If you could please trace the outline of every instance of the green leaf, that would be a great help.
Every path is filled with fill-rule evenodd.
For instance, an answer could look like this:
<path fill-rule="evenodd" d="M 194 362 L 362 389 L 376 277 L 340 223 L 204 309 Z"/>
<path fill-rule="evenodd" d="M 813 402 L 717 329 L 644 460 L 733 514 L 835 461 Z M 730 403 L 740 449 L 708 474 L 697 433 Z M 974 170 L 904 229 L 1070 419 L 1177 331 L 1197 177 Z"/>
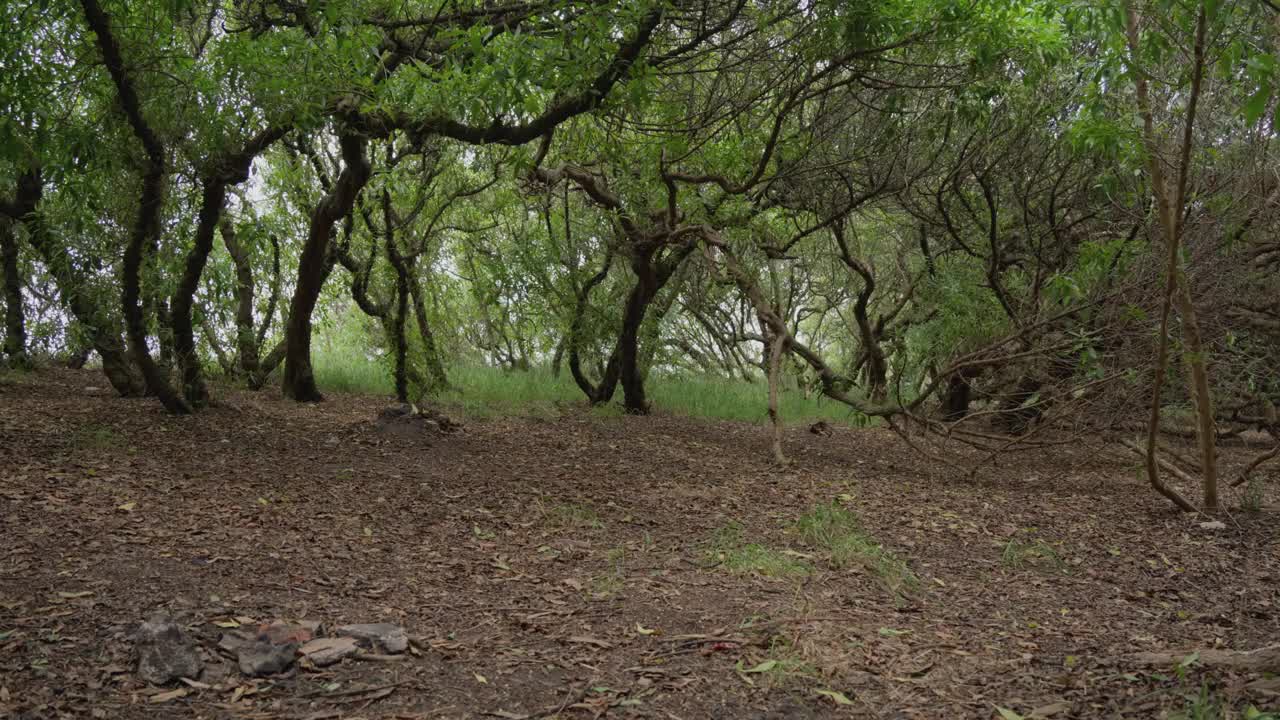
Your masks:
<path fill-rule="evenodd" d="M 1264 85 L 1247 100 L 1243 109 L 1244 115 L 1247 123 L 1252 125 L 1260 119 L 1267 107 L 1273 91 L 1271 85 Z"/>
<path fill-rule="evenodd" d="M 1025 720 L 1024 716 L 1010 709 L 996 706 L 997 711 L 1003 720 Z"/>
<path fill-rule="evenodd" d="M 775 669 L 779 664 L 777 660 L 771 659 L 762 662 L 751 668 L 745 670 L 742 672 L 751 673 L 764 673 Z"/>

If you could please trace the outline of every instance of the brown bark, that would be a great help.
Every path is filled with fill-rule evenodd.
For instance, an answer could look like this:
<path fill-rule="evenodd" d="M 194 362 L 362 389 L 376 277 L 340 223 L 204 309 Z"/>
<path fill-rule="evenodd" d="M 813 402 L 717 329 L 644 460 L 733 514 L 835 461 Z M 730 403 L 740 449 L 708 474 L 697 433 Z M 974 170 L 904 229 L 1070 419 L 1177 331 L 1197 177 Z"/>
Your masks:
<path fill-rule="evenodd" d="M 9 365 L 14 368 L 24 369 L 29 368 L 31 364 L 26 345 L 27 341 L 22 291 L 23 283 L 19 265 L 19 246 L 14 227 L 16 223 L 8 217 L 0 217 L 0 263 L 3 267 L 3 288 L 5 304 L 5 333 L 3 351 Z"/>
<path fill-rule="evenodd" d="M 603 404 L 611 399 L 617 383 L 619 365 L 616 348 L 609 359 L 599 384 L 593 383 L 586 375 L 581 366 L 581 337 L 591 291 L 606 279 L 613 260 L 613 253 L 609 250 L 601 270 L 587 280 L 576 292 L 576 304 L 568 335 L 568 364 L 571 375 L 578 386 L 584 393 L 592 405 Z"/>
<path fill-rule="evenodd" d="M 772 428 L 772 446 L 775 462 L 779 465 L 788 465 L 789 461 L 785 454 L 783 446 L 784 425 L 780 413 L 779 391 L 780 387 L 780 371 L 782 358 L 785 351 L 785 337 L 777 334 L 768 345 L 769 360 L 768 389 L 768 414 Z"/>
<path fill-rule="evenodd" d="M 334 224 L 351 211 L 358 194 L 368 180 L 371 170 L 366 154 L 367 139 L 345 131 L 339 138 L 344 167 L 336 183 L 312 211 L 308 235 L 300 257 L 297 280 L 290 308 L 286 334 L 285 366 L 283 388 L 285 395 L 300 402 L 316 402 L 324 399 L 316 385 L 311 362 L 311 317 L 323 286 L 325 258 Z"/>
<path fill-rule="evenodd" d="M 255 135 L 238 151 L 215 160 L 203 179 L 202 197 L 193 244 L 187 255 L 183 274 L 171 302 L 171 318 L 173 333 L 174 354 L 183 379 L 184 396 L 193 407 L 202 407 L 208 403 L 208 391 L 203 379 L 201 366 L 196 347 L 192 315 L 195 294 L 214 243 L 214 236 L 223 213 L 228 187 L 247 181 L 253 160 L 288 131 L 286 127 L 273 126 Z"/>
<path fill-rule="evenodd" d="M 1190 290 L 1183 274 L 1180 251 L 1195 119 L 1204 67 L 1204 46 L 1207 20 L 1205 8 L 1201 2 L 1197 20 L 1192 81 L 1184 122 L 1176 185 L 1170 187 L 1164 176 L 1162 155 L 1149 96 L 1148 81 L 1140 68 L 1135 70 L 1136 99 L 1139 113 L 1143 120 L 1142 137 L 1148 157 L 1148 170 L 1166 249 L 1166 284 L 1156 350 L 1156 364 L 1147 437 L 1146 468 L 1148 479 L 1154 488 L 1184 511 L 1195 511 L 1194 507 L 1160 480 L 1156 452 L 1163 384 L 1168 365 L 1169 321 L 1171 307 L 1176 305 L 1182 318 L 1186 361 L 1197 411 L 1197 431 L 1202 470 L 1203 510 L 1212 513 L 1218 510 L 1216 438 L 1207 369 L 1207 359 Z M 1126 7 L 1127 40 L 1131 54 L 1137 54 L 1140 39 L 1138 15 L 1131 2 Z"/>
<path fill-rule="evenodd" d="M 125 250 L 122 274 L 122 302 L 127 332 L 134 361 L 140 369 L 148 390 L 155 393 L 167 410 L 174 414 L 187 414 L 192 410 L 184 399 L 175 392 L 148 350 L 146 321 L 140 301 L 141 287 L 141 270 L 145 260 L 144 251 L 158 235 L 163 198 L 163 182 L 165 171 L 163 147 L 158 137 L 142 116 L 141 105 L 131 79 L 128 75 L 116 40 L 111 31 L 109 19 L 96 0 L 80 0 L 90 28 L 94 33 L 105 64 L 116 88 L 121 106 L 135 135 L 143 147 L 146 156 L 137 217 Z"/>

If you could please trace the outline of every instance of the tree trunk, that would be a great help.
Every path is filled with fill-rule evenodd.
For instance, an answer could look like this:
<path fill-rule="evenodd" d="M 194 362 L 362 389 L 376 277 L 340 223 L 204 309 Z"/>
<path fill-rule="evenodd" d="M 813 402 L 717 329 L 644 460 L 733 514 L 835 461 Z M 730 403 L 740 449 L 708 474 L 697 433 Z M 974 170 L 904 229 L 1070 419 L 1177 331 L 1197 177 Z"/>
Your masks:
<path fill-rule="evenodd" d="M 235 327 L 236 357 L 234 364 L 236 371 L 250 378 L 259 370 L 259 343 L 256 337 L 254 318 L 255 284 L 252 264 L 247 251 L 239 242 L 233 222 L 229 218 L 223 217 L 220 223 L 220 232 L 236 273 L 235 297 L 236 301 Z"/>
<path fill-rule="evenodd" d="M 175 359 L 182 377 L 184 396 L 194 409 L 206 406 L 210 397 L 202 376 L 200 359 L 197 353 L 192 316 L 194 296 L 214 242 L 214 236 L 226 197 L 226 186 L 217 180 L 207 180 L 204 185 L 193 245 L 187 254 L 184 273 L 173 296 L 171 310 Z"/>
<path fill-rule="evenodd" d="M 443 390 L 448 387 L 448 376 L 433 332 L 431 328 L 420 283 L 416 277 L 410 276 L 408 286 L 419 333 L 423 343 L 428 384 L 430 393 Z"/>
<path fill-rule="evenodd" d="M 1179 284 L 1175 299 L 1182 322 L 1183 339 L 1186 350 L 1184 357 L 1189 371 L 1191 388 L 1197 411 L 1197 436 L 1201 459 L 1203 502 L 1203 511 L 1214 515 L 1219 509 L 1216 438 L 1217 432 L 1207 367 L 1207 351 L 1204 345 L 1199 325 L 1197 312 L 1190 294 L 1188 284 L 1185 280 Z"/>
<path fill-rule="evenodd" d="M 408 343 L 406 335 L 406 323 L 409 310 L 409 285 L 406 273 L 397 268 L 396 308 L 391 319 L 391 332 L 394 350 L 394 379 L 397 401 L 401 403 L 409 403 L 408 368 Z"/>
<path fill-rule="evenodd" d="M 298 274 L 290 309 L 286 335 L 285 365 L 283 389 L 285 395 L 300 402 L 316 402 L 324 399 L 316 385 L 311 362 L 311 317 L 323 286 L 325 259 L 334 223 L 351 211 L 357 195 L 369 178 L 371 169 L 366 154 L 366 138 L 352 134 L 343 134 L 339 141 L 345 166 L 332 190 L 318 204 L 311 214 L 309 231 L 299 261 Z"/>
<path fill-rule="evenodd" d="M 971 386 L 968 378 L 962 373 L 955 373 L 950 377 L 943 405 L 943 416 L 944 420 L 951 422 L 960 420 L 968 415 L 971 398 Z"/>
<path fill-rule="evenodd" d="M 630 294 L 624 311 L 623 322 L 618 341 L 618 352 L 620 364 L 620 378 L 624 395 L 624 407 L 628 413 L 646 414 L 649 409 L 645 394 L 644 379 L 640 371 L 639 354 L 639 335 L 646 313 L 658 289 L 652 268 L 648 263 L 642 264 L 634 263 L 638 281 Z"/>
<path fill-rule="evenodd" d="M 1147 77 L 1140 70 L 1135 73 L 1135 96 L 1139 114 L 1143 121 L 1142 137 L 1147 156 L 1148 170 L 1166 249 L 1166 281 L 1156 352 L 1156 370 L 1152 385 L 1152 403 L 1148 426 L 1146 468 L 1150 485 L 1183 510 L 1191 513 L 1196 508 L 1161 481 L 1156 456 L 1156 440 L 1161 412 L 1161 391 L 1168 362 L 1168 323 L 1171 305 L 1176 304 L 1183 319 L 1185 355 L 1197 412 L 1197 430 L 1202 467 L 1203 511 L 1216 513 L 1219 503 L 1216 458 L 1216 433 L 1206 364 L 1207 360 L 1189 287 L 1182 270 L 1181 249 L 1194 127 L 1205 63 L 1205 40 L 1207 29 L 1207 10 L 1203 1 L 1198 8 L 1194 43 L 1191 87 L 1187 99 L 1176 183 L 1166 183 L 1159 139 L 1151 107 Z M 1132 54 L 1138 54 L 1140 37 L 1139 17 L 1131 2 L 1125 8 L 1127 44 Z"/>
<path fill-rule="evenodd" d="M 768 343 L 769 359 L 768 392 L 768 413 L 772 428 L 772 446 L 775 462 L 779 465 L 784 466 L 790 464 L 783 448 L 784 425 L 780 413 L 779 393 L 781 361 L 785 351 L 785 336 L 777 335 Z M 761 326 L 766 326 L 762 319 Z"/>
<path fill-rule="evenodd" d="M 147 346 L 147 334 L 145 318 L 141 304 L 141 271 L 144 260 L 144 249 L 158 237 L 163 197 L 164 150 L 158 138 L 142 116 L 140 101 L 125 68 L 118 44 L 111 31 L 108 17 L 96 0 L 80 0 L 89 25 L 95 35 L 106 66 L 116 87 L 120 103 L 134 133 L 143 147 L 146 157 L 137 217 L 124 254 L 121 298 L 127 331 L 134 360 L 140 369 L 148 390 L 155 393 L 168 411 L 175 414 L 189 413 L 190 409 L 185 400 L 174 391 L 151 356 Z"/>
<path fill-rule="evenodd" d="M 560 375 L 567 343 L 567 335 L 563 335 L 557 343 L 554 349 L 551 365 L 551 374 L 554 379 L 558 379 Z"/>
<path fill-rule="evenodd" d="M 606 279 L 613 260 L 613 253 L 609 250 L 601 269 L 584 283 L 577 291 L 576 303 L 567 341 L 568 363 L 570 373 L 578 387 L 582 390 L 592 405 L 597 405 L 609 402 L 614 394 L 617 383 L 619 370 L 618 351 L 616 345 L 601 375 L 601 379 L 598 385 L 591 382 L 582 369 L 580 352 L 582 327 L 589 304 L 590 292 Z"/>
<path fill-rule="evenodd" d="M 104 374 L 117 393 L 124 397 L 142 396 L 144 388 L 132 367 L 120 336 L 118 322 L 106 313 L 102 303 L 90 296 L 85 277 L 75 269 L 71 259 L 51 238 L 38 209 L 43 193 L 43 182 L 39 168 L 24 172 L 18 179 L 18 198 L 15 204 L 17 217 L 25 225 L 28 239 L 57 285 L 60 296 L 72 315 L 85 330 L 91 345 L 98 353 L 102 361 Z"/>
<path fill-rule="evenodd" d="M 268 237 L 272 247 L 272 279 L 270 285 L 271 292 L 262 322 L 259 327 L 255 341 L 255 347 L 258 353 L 265 342 L 267 334 L 273 322 L 281 290 L 280 246 L 279 239 L 272 233 Z M 325 271 L 326 277 L 332 268 L 334 259 L 331 254 L 328 260 L 328 267 Z"/>
<path fill-rule="evenodd" d="M 14 221 L 8 218 L 0 218 L 0 262 L 3 266 L 3 278 L 5 305 L 5 334 L 3 351 L 11 368 L 28 369 L 31 363 L 26 346 L 27 338 L 25 324 L 23 297 L 23 281 L 20 273 L 18 240 L 14 231 Z"/>

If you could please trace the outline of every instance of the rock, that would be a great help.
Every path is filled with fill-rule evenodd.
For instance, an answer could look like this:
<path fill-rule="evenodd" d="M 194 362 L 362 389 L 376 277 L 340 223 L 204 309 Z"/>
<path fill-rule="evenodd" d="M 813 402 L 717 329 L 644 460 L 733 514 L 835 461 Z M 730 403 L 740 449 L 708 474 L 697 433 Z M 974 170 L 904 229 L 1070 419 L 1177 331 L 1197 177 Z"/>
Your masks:
<path fill-rule="evenodd" d="M 827 436 L 832 435 L 833 431 L 830 425 L 824 421 L 818 421 L 810 426 L 809 431 L 813 434 L 823 436 Z"/>
<path fill-rule="evenodd" d="M 230 632 L 224 633 L 219 640 L 218 647 L 223 650 L 233 654 L 237 653 L 243 648 L 256 643 L 256 637 L 244 630 L 236 630 Z"/>
<path fill-rule="evenodd" d="M 253 631 L 242 629 L 224 633 L 219 642 L 219 648 L 236 655 L 238 666 L 242 674 L 251 677 L 260 677 L 284 672 L 294 663 L 300 644 L 311 641 L 320 627 L 318 623 L 288 623 L 277 620 L 270 623 L 261 624 Z"/>
<path fill-rule="evenodd" d="M 336 636 L 354 638 L 366 646 L 375 645 L 387 653 L 392 654 L 402 653 L 408 648 L 409 638 L 402 627 L 389 623 L 372 623 L 370 624 L 355 624 L 338 627 L 334 632 Z"/>
<path fill-rule="evenodd" d="M 237 664 L 242 674 L 251 677 L 258 677 L 277 674 L 286 670 L 293 664 L 299 646 L 294 643 L 279 644 L 263 641 L 256 641 L 241 647 L 237 653 Z"/>
<path fill-rule="evenodd" d="M 177 624 L 164 615 L 157 615 L 139 625 L 134 637 L 138 663 L 138 675 L 146 682 L 157 685 L 163 685 L 183 677 L 191 679 L 198 677 L 203 667 L 203 663 L 194 644 Z"/>
<path fill-rule="evenodd" d="M 333 638 L 318 638 L 302 646 L 297 651 L 318 667 L 322 667 L 334 664 L 351 655 L 355 654 L 359 649 L 356 640 L 350 637 L 337 637 Z"/>

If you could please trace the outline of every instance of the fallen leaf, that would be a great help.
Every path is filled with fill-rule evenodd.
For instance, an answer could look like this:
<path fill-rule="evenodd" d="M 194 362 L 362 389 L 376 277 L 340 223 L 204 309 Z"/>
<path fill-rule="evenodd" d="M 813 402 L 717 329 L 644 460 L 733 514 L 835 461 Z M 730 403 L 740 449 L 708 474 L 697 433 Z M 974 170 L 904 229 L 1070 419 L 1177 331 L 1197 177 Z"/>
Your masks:
<path fill-rule="evenodd" d="M 478 673 L 473 673 L 473 677 L 474 677 L 476 681 L 482 684 L 487 684 L 488 681 L 486 677 Z"/>
<path fill-rule="evenodd" d="M 640 623 L 638 621 L 635 625 L 636 632 L 642 635 L 652 635 L 658 632 L 656 629 L 646 628 Z"/>
<path fill-rule="evenodd" d="M 1030 715 L 1031 718 L 1047 718 L 1060 713 L 1067 712 L 1071 709 L 1072 705 L 1065 701 L 1058 701 L 1034 709 Z"/>
<path fill-rule="evenodd" d="M 94 591 L 80 591 L 76 592 L 59 592 L 58 596 L 64 599 L 77 599 L 89 597 L 94 595 Z"/>
<path fill-rule="evenodd" d="M 117 506 L 117 509 L 126 513 L 131 512 L 136 508 L 137 504 L 135 501 L 130 501 Z"/>
<path fill-rule="evenodd" d="M 572 636 L 566 639 L 568 642 L 573 643 L 594 645 L 603 649 L 607 649 L 612 647 L 612 644 L 606 641 L 596 638 L 588 636 Z"/>
<path fill-rule="evenodd" d="M 838 691 L 827 689 L 820 689 L 815 690 L 816 694 L 829 698 L 837 705 L 854 705 L 853 701 L 849 699 L 846 695 Z"/>
<path fill-rule="evenodd" d="M 774 669 L 778 666 L 778 660 L 771 659 L 762 662 L 751 668 L 745 670 L 742 672 L 751 673 L 763 673 L 768 672 Z"/>
<path fill-rule="evenodd" d="M 996 710 L 1003 720 L 1026 720 L 1023 716 L 1014 711 L 1007 708 L 996 706 Z"/>

